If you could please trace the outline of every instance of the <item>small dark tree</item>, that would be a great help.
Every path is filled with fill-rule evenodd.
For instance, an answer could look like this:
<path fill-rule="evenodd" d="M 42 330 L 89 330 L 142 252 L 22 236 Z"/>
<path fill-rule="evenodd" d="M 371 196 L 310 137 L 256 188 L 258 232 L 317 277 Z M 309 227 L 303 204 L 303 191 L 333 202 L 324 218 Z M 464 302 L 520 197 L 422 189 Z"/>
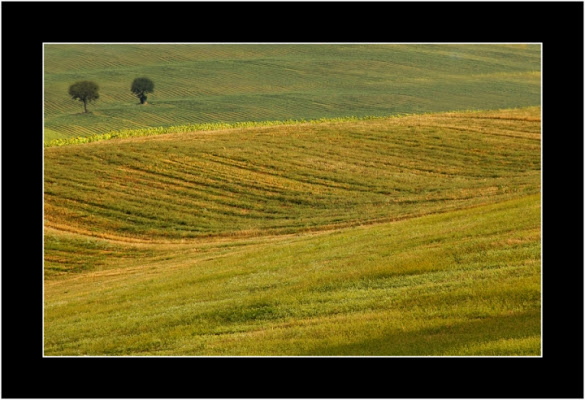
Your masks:
<path fill-rule="evenodd" d="M 93 82 L 89 81 L 81 81 L 75 83 L 69 87 L 69 93 L 72 98 L 79 101 L 83 102 L 84 108 L 85 113 L 87 113 L 87 103 L 95 101 L 99 98 L 99 88 L 97 84 Z"/>
<path fill-rule="evenodd" d="M 145 104 L 147 99 L 146 93 L 150 93 L 154 91 L 154 84 L 149 78 L 143 77 L 141 78 L 136 78 L 133 82 L 131 88 L 131 92 L 135 94 L 140 100 L 140 104 Z"/>

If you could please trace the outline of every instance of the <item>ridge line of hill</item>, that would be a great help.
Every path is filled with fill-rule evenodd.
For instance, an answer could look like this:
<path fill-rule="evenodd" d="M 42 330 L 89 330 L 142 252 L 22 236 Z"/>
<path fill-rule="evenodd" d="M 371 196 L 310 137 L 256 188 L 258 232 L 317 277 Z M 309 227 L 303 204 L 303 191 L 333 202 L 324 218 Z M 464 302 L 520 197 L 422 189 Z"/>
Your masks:
<path fill-rule="evenodd" d="M 152 127 L 146 128 L 117 130 L 101 134 L 95 134 L 87 136 L 81 136 L 64 139 L 54 139 L 44 143 L 44 148 L 99 142 L 115 139 L 121 139 L 163 135 L 163 134 L 180 133 L 200 132 L 205 131 L 210 132 L 246 128 L 254 128 L 299 125 L 307 125 L 329 123 L 339 123 L 381 119 L 388 119 L 434 115 L 447 117 L 451 114 L 470 114 L 484 112 L 502 112 L 522 109 L 539 108 L 541 105 L 509 108 L 493 109 L 479 109 L 455 110 L 440 112 L 410 113 L 402 113 L 390 115 L 352 116 L 330 118 L 308 119 L 271 120 L 269 121 L 246 121 L 231 123 L 222 122 L 168 126 Z M 511 120 L 535 120 L 530 118 L 511 118 Z M 496 117 L 496 119 L 507 119 L 500 117 Z"/>
<path fill-rule="evenodd" d="M 540 194 L 528 194 L 499 201 L 474 204 L 452 209 L 444 209 L 418 214 L 373 219 L 365 221 L 351 221 L 309 228 L 293 233 L 264 233 L 260 230 L 212 235 L 204 237 L 163 240 L 157 239 L 151 240 L 113 235 L 109 233 L 102 233 L 98 236 L 91 235 L 89 231 L 81 229 L 73 230 L 68 230 L 51 223 L 45 223 L 45 229 L 56 233 L 83 237 L 90 239 L 106 241 L 113 244 L 136 245 L 182 245 L 214 243 L 256 239 L 275 240 L 291 237 L 308 236 L 331 233 L 337 231 L 348 229 L 388 224 L 420 218 L 435 216 L 443 214 L 460 212 L 485 207 L 500 205 L 534 197 L 540 197 Z"/>

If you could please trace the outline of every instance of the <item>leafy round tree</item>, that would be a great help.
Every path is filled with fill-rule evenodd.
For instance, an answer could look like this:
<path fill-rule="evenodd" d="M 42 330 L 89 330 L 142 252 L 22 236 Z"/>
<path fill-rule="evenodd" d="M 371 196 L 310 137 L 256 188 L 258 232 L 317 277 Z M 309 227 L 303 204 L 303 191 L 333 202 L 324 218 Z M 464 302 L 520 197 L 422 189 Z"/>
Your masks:
<path fill-rule="evenodd" d="M 131 92 L 135 94 L 140 100 L 140 104 L 145 104 L 147 99 L 146 93 L 150 93 L 154 91 L 154 83 L 149 78 L 143 77 L 141 78 L 136 78 L 133 82 L 131 88 Z"/>
<path fill-rule="evenodd" d="M 84 108 L 85 113 L 87 113 L 87 103 L 93 102 L 99 98 L 99 86 L 95 82 L 89 81 L 81 81 L 75 83 L 69 87 L 69 94 L 74 100 L 78 100 L 83 102 Z"/>

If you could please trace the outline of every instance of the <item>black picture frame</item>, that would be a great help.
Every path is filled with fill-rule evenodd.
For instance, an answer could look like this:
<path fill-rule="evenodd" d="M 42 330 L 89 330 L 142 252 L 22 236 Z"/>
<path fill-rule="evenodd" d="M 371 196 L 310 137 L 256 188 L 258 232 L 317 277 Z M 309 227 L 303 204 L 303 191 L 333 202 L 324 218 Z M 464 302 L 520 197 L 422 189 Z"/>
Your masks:
<path fill-rule="evenodd" d="M 583 398 L 583 2 L 137 2 L 2 2 L 2 250 L 2 398 Z M 136 357 L 94 358 L 73 357 L 45 358 L 42 353 L 42 126 L 42 48 L 43 42 L 90 42 L 404 42 L 527 42 L 543 44 L 543 356 L 534 358 L 476 358 L 454 357 L 407 358 L 225 358 L 185 357 L 148 359 Z M 142 27 L 135 20 L 146 21 Z"/>

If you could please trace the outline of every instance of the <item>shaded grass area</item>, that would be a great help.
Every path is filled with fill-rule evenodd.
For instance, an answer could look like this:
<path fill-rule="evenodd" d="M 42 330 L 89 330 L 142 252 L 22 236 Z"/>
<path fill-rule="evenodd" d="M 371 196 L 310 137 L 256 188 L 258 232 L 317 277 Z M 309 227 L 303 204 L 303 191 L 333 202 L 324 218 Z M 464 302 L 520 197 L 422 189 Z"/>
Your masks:
<path fill-rule="evenodd" d="M 115 130 L 216 122 L 259 121 L 330 118 L 348 116 L 382 115 L 476 109 L 491 109 L 540 105 L 541 59 L 539 45 L 205 45 L 71 45 L 47 44 L 45 48 L 44 101 L 46 140 L 91 135 Z M 67 95 L 68 87 L 77 80 L 94 80 L 100 85 L 100 98 L 87 115 L 82 112 L 82 106 Z M 138 76 L 149 76 L 155 83 L 155 92 L 149 96 L 148 105 L 142 106 L 130 92 L 131 81 Z"/>
<path fill-rule="evenodd" d="M 173 134 L 146 138 L 123 139 L 45 149 L 45 223 L 47 227 L 95 237 L 157 241 L 211 237 L 240 237 L 305 232 L 400 219 L 503 200 L 540 192 L 540 107 L 489 112 L 453 113 L 347 122 L 233 129 L 220 131 Z"/>
<path fill-rule="evenodd" d="M 130 247 L 84 237 L 76 237 L 72 235 L 54 234 L 44 234 L 44 250 L 45 254 L 44 261 L 45 278 L 49 278 L 60 273 L 73 272 L 78 272 L 91 270 L 109 263 L 110 264 L 119 258 L 125 259 L 140 258 L 143 260 L 147 257 L 153 255 L 153 251 L 148 251 L 142 252 L 135 248 Z"/>
<path fill-rule="evenodd" d="M 143 245 L 162 256 L 149 260 L 141 269 L 131 257 L 115 257 L 109 269 L 89 271 L 45 281 L 45 355 L 536 355 L 540 354 L 540 195 L 532 195 L 500 203 L 395 222 L 295 236 L 267 237 L 240 242 L 240 246 L 219 241 L 184 244 Z M 202 247 L 223 249 L 217 256 L 198 258 Z"/>

